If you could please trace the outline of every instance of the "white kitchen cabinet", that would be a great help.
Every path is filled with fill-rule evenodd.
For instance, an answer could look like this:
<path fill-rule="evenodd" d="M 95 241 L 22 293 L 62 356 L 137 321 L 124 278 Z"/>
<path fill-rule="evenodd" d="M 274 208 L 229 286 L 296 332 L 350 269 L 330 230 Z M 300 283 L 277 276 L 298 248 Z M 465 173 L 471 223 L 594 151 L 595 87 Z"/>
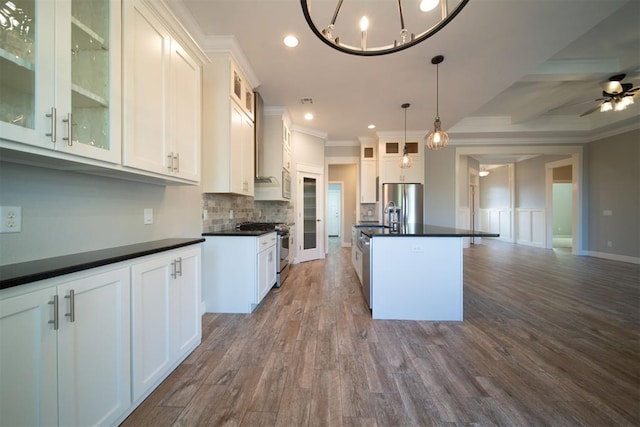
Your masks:
<path fill-rule="evenodd" d="M 98 273 L 77 274 L 49 280 L 47 288 L 0 300 L 1 347 L 0 372 L 0 425 L 108 425 L 116 423 L 131 406 L 130 381 L 130 284 L 128 267 Z"/>
<path fill-rule="evenodd" d="M 254 196 L 254 178 L 255 174 L 254 153 L 253 91 L 251 86 L 241 73 L 229 54 L 213 54 L 210 63 L 204 66 L 203 73 L 203 157 L 202 188 L 205 193 L 230 193 L 250 196 Z"/>
<path fill-rule="evenodd" d="M 279 262 L 276 258 L 277 233 L 273 232 L 258 237 L 231 235 L 205 236 L 203 260 L 203 292 L 207 312 L 220 313 L 251 313 L 274 285 L 277 279 L 277 266 Z"/>
<path fill-rule="evenodd" d="M 48 322 L 52 319 L 52 309 L 49 303 L 56 290 L 45 289 L 0 301 L 0 425 L 20 425 L 29 426 L 57 424 L 58 415 L 57 394 L 57 334 Z"/>
<path fill-rule="evenodd" d="M 417 142 L 407 142 L 406 144 L 413 163 L 411 167 L 406 169 L 400 168 L 399 164 L 403 149 L 404 143 L 400 142 L 381 139 L 379 144 L 380 172 L 380 184 L 395 182 L 418 183 L 424 183 L 424 162 L 423 157 L 424 155 L 421 144 Z"/>
<path fill-rule="evenodd" d="M 71 0 L 67 1 L 15 0 L 11 30 L 3 26 L 4 36 L 0 42 L 0 86 L 2 93 L 0 100 L 0 133 L 2 139 L 47 149 L 37 153 L 54 158 L 63 153 L 119 164 L 121 160 L 121 2 L 117 0 Z M 23 150 L 13 144 L 12 149 Z"/>
<path fill-rule="evenodd" d="M 200 283 L 201 251 L 198 247 L 178 249 L 147 257 L 132 266 L 132 380 L 133 402 L 137 401 L 144 397 L 156 386 L 200 343 L 201 338 L 200 307 Z"/>
<path fill-rule="evenodd" d="M 262 301 L 262 300 L 277 281 L 277 263 L 280 260 L 276 260 L 276 245 L 273 236 L 269 236 L 259 240 L 259 249 L 257 262 L 258 276 L 258 302 Z"/>
<path fill-rule="evenodd" d="M 200 181 L 201 113 L 201 66 L 173 36 L 169 28 L 144 1 L 124 1 L 124 94 L 124 142 L 123 165 L 145 171 L 196 182 Z"/>
<path fill-rule="evenodd" d="M 258 147 L 258 174 L 263 177 L 271 177 L 272 182 L 257 182 L 255 190 L 255 199 L 267 201 L 291 201 L 283 195 L 283 180 L 285 175 L 290 176 L 293 171 L 291 148 L 291 133 L 289 127 L 289 116 L 281 109 L 269 112 L 265 113 L 263 126 L 264 136 L 261 146 Z"/>
<path fill-rule="evenodd" d="M 361 160 L 361 177 L 360 181 L 361 185 L 361 203 L 376 203 L 376 196 L 377 190 L 376 185 L 377 179 L 377 163 L 373 160 Z"/>

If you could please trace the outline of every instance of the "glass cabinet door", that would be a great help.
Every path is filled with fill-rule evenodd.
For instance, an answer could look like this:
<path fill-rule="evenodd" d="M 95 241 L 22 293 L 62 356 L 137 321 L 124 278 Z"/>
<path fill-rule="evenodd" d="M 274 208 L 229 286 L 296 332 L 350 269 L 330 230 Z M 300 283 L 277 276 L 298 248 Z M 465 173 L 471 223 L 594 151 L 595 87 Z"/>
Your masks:
<path fill-rule="evenodd" d="M 52 113 L 54 90 L 54 71 L 53 67 L 54 55 L 54 2 L 30 0 L 0 0 L 0 132 L 1 138 L 35 145 L 52 146 L 54 139 L 52 132 L 54 126 Z"/>
<path fill-rule="evenodd" d="M 111 134 L 113 130 L 111 121 L 113 104 L 111 70 L 113 71 L 112 24 L 114 2 L 110 0 L 71 0 L 70 35 L 71 45 L 70 54 L 71 80 L 70 85 L 71 103 L 70 116 L 64 118 L 66 125 L 63 130 L 67 144 L 66 150 L 76 154 L 109 160 L 113 151 Z M 119 153 L 115 153 L 114 161 L 120 161 Z"/>

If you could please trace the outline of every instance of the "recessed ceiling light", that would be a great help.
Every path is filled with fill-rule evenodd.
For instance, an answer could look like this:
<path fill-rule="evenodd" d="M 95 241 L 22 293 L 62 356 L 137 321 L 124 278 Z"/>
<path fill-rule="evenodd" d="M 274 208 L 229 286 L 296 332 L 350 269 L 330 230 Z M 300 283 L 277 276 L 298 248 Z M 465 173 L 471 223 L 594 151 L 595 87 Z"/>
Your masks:
<path fill-rule="evenodd" d="M 314 117 L 315 116 L 311 113 L 309 112 L 304 115 L 305 120 L 312 120 Z"/>
<path fill-rule="evenodd" d="M 297 38 L 293 35 L 288 35 L 283 39 L 283 43 L 288 47 L 292 48 L 297 46 L 299 42 Z"/>
<path fill-rule="evenodd" d="M 376 125 L 374 124 L 369 124 L 368 127 L 368 129 L 375 129 L 376 127 Z"/>

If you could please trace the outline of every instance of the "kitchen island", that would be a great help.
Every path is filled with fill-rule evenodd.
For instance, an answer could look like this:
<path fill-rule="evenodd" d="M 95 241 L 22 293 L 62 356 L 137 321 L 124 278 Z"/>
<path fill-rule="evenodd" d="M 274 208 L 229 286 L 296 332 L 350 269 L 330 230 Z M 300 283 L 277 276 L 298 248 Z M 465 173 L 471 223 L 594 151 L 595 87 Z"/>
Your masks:
<path fill-rule="evenodd" d="M 374 319 L 421 320 L 438 321 L 463 321 L 463 237 L 499 237 L 498 234 L 420 224 L 408 224 L 400 227 L 397 233 L 386 227 L 360 227 L 363 238 L 369 239 L 370 307 Z"/>

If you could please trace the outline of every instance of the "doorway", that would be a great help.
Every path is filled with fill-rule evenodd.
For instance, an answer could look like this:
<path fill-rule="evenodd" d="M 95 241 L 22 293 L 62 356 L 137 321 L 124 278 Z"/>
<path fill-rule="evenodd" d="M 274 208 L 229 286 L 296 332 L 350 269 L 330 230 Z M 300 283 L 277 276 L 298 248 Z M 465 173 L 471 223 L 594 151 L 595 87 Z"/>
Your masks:
<path fill-rule="evenodd" d="M 297 180 L 297 200 L 298 212 L 297 225 L 298 245 L 297 258 L 298 262 L 302 262 L 324 258 L 324 191 L 323 176 L 321 172 L 314 172 L 303 170 L 299 170 Z"/>
<path fill-rule="evenodd" d="M 576 218 L 576 201 L 574 181 L 574 174 L 575 170 L 572 159 L 561 160 L 561 161 L 546 163 L 547 220 L 547 248 L 557 250 L 561 250 L 575 252 Z"/>
<path fill-rule="evenodd" d="M 342 191 L 343 187 L 342 183 L 333 182 L 328 185 L 327 216 L 327 232 L 329 237 L 341 237 L 342 212 Z"/>

